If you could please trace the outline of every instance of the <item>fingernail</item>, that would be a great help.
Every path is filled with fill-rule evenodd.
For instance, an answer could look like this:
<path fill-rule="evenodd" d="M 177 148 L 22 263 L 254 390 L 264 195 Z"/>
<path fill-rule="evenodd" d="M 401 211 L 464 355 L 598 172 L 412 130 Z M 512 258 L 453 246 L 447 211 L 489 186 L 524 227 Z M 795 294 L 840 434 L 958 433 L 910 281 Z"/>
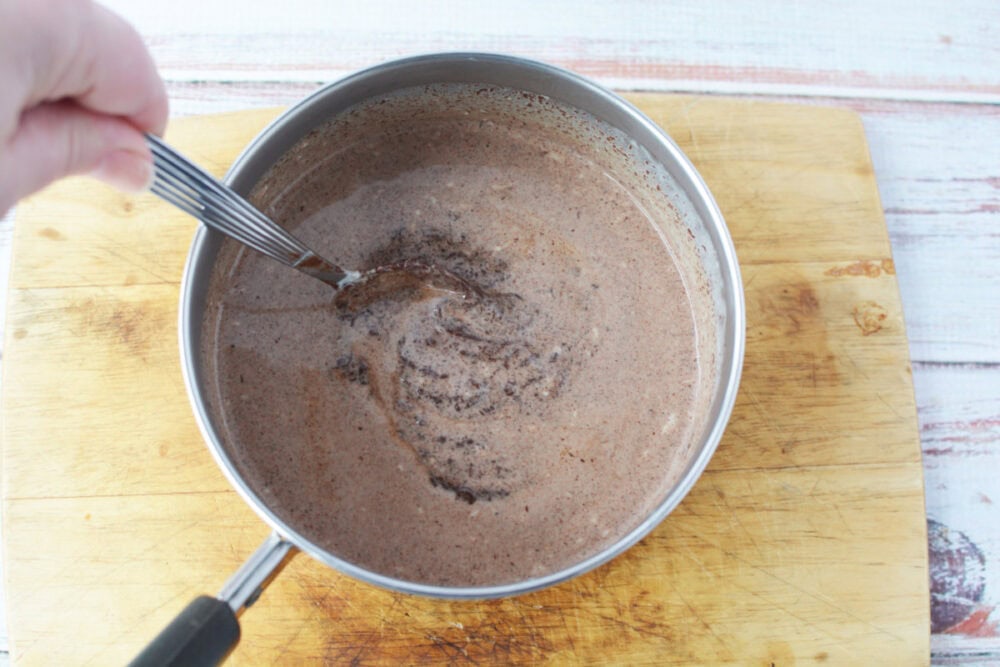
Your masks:
<path fill-rule="evenodd" d="M 149 155 L 145 155 L 127 150 L 121 149 L 112 152 L 105 156 L 90 174 L 122 191 L 136 194 L 148 191 L 152 184 L 154 175 L 153 168 Z"/>

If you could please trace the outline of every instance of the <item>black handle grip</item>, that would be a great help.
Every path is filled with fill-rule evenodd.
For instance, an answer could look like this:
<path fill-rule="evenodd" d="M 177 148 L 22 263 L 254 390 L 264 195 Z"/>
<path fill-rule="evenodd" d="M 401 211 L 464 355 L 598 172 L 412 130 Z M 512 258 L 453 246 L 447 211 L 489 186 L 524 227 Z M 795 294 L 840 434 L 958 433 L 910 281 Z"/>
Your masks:
<path fill-rule="evenodd" d="M 240 637 L 240 627 L 234 612 L 227 603 L 213 597 L 201 596 L 193 601 L 130 663 L 130 667 L 210 667 L 222 663 L 238 642 Z"/>

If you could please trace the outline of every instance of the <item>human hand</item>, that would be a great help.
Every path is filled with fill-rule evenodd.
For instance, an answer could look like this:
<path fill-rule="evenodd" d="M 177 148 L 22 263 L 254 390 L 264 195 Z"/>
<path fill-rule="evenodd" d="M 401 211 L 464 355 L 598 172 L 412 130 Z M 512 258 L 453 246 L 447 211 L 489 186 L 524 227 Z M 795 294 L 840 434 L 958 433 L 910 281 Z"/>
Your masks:
<path fill-rule="evenodd" d="M 125 191 L 139 191 L 148 186 L 152 177 L 152 159 L 142 132 L 163 133 L 168 115 L 167 94 L 150 55 L 136 31 L 120 17 L 90 0 L 0 0 L 0 216 L 17 200 L 66 175 L 89 173 Z"/>

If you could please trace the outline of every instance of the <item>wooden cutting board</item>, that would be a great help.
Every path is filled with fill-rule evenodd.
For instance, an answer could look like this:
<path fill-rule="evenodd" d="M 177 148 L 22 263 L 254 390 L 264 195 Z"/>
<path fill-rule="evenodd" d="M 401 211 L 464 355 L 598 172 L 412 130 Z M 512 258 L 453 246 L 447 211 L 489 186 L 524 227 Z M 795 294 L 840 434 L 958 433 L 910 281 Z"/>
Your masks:
<path fill-rule="evenodd" d="M 923 664 L 929 661 L 928 577 L 921 461 L 906 335 L 887 234 L 861 122 L 844 110 L 701 97 L 634 95 L 633 100 L 676 139 L 705 177 L 730 225 L 742 266 L 749 320 L 745 374 L 732 422 L 710 466 L 683 504 L 644 541 L 608 565 L 559 587 L 513 599 L 475 603 L 435 601 L 389 593 L 349 579 L 300 555 L 243 618 L 244 637 L 231 664 L 567 663 L 687 664 Z M 190 413 L 179 370 L 176 328 L 179 279 L 195 223 L 150 196 L 125 197 L 87 179 L 60 183 L 18 208 L 3 366 L 3 500 L 5 571 L 13 658 L 24 665 L 117 664 L 127 660 L 197 593 L 215 592 L 269 531 L 231 490 L 210 457 Z M 277 113 L 271 110 L 177 120 L 167 138 L 220 175 L 241 148 Z"/>

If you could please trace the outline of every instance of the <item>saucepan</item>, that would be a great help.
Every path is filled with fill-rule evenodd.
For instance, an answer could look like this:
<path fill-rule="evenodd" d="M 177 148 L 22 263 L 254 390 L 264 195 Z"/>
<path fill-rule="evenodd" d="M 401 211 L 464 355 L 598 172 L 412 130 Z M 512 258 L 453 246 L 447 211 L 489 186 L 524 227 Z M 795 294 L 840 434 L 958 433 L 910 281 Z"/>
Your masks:
<path fill-rule="evenodd" d="M 197 597 L 137 658 L 133 664 L 216 664 L 226 657 L 240 638 L 238 616 L 255 601 L 289 558 L 300 551 L 344 574 L 379 587 L 410 594 L 449 599 L 483 599 L 517 595 L 555 585 L 605 563 L 643 538 L 678 505 L 702 473 L 722 436 L 736 396 L 742 365 L 745 337 L 745 317 L 742 286 L 735 251 L 723 218 L 705 183 L 679 148 L 658 126 L 625 100 L 580 76 L 549 65 L 504 55 L 456 53 L 420 56 L 382 64 L 326 86 L 285 112 L 250 143 L 228 172 L 226 183 L 246 196 L 269 169 L 297 142 L 329 119 L 369 99 L 396 91 L 427 85 L 472 83 L 506 87 L 546 97 L 588 113 L 622 132 L 663 166 L 676 187 L 664 192 L 699 241 L 701 262 L 712 288 L 716 311 L 713 316 L 715 373 L 706 412 L 685 468 L 670 490 L 641 523 L 611 545 L 557 572 L 501 585 L 481 587 L 440 586 L 394 578 L 351 562 L 315 544 L 300 528 L 280 517 L 241 473 L 224 445 L 207 403 L 207 373 L 199 353 L 207 288 L 223 237 L 202 226 L 193 239 L 181 287 L 179 333 L 184 378 L 197 423 L 214 458 L 236 491 L 274 531 L 216 596 Z"/>

